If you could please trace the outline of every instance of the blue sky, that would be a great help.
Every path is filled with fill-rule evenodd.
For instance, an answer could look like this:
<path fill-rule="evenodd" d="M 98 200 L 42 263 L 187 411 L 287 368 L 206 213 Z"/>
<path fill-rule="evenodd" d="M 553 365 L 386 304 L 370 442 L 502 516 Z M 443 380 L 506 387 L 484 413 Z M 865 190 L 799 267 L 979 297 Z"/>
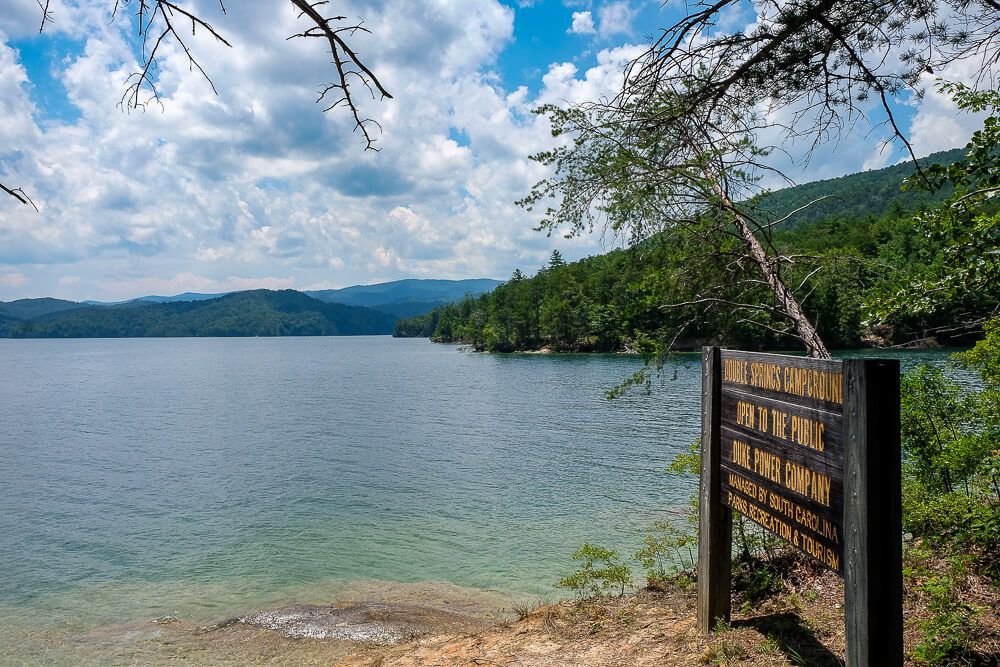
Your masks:
<path fill-rule="evenodd" d="M 373 35 L 357 37 L 356 45 L 395 96 L 390 102 L 364 101 L 363 111 L 383 125 L 378 153 L 364 152 L 345 112 L 323 113 L 314 103 L 317 87 L 331 78 L 331 68 L 319 44 L 284 39 L 302 26 L 285 0 L 256 0 L 219 13 L 217 0 L 190 0 L 184 4 L 202 14 L 234 44 L 230 50 L 200 36 L 190 43 L 216 85 L 218 96 L 189 67 L 175 44 L 166 48 L 157 73 L 164 106 L 126 114 L 117 108 L 128 74 L 136 70 L 134 32 L 128 13 L 110 17 L 113 0 L 53 0 L 54 22 L 38 35 L 39 10 L 34 0 L 7 0 L 0 21 L 0 183 L 23 187 L 40 204 L 38 213 L 9 199 L 0 200 L 0 300 L 51 295 L 63 298 L 115 300 L 153 293 L 214 292 L 260 287 L 315 289 L 406 278 L 508 277 L 515 267 L 533 273 L 556 247 L 571 259 L 607 250 L 599 234 L 569 240 L 532 231 L 538 220 L 513 204 L 546 172 L 526 156 L 552 146 L 547 123 L 529 112 L 539 104 L 577 102 L 615 93 L 624 68 L 673 17 L 679 4 L 629 0 L 376 0 L 334 3 L 338 12 L 364 19 Z M 877 151 L 881 130 L 864 128 L 820 150 L 807 166 L 795 161 L 780 166 L 800 182 L 894 162 L 899 153 Z M 931 93 L 923 102 L 901 108 L 919 153 L 963 144 L 975 123 L 955 115 L 947 100 Z M 756 18 L 748 2 L 719 29 L 738 30 Z M 804 147 L 784 146 L 794 159 Z"/>

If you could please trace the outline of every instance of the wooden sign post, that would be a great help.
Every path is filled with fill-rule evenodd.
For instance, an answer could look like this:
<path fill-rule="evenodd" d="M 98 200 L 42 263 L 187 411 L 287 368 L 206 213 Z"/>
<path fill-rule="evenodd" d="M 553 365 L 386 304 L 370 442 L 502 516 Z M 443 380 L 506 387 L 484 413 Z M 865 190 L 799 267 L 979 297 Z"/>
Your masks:
<path fill-rule="evenodd" d="M 875 359 L 841 361 L 706 348 L 703 352 L 702 441 L 699 541 L 698 627 L 707 634 L 721 620 L 728 622 L 731 614 L 731 511 L 736 511 L 844 577 L 848 667 L 902 665 L 901 466 L 899 432 L 899 362 Z"/>

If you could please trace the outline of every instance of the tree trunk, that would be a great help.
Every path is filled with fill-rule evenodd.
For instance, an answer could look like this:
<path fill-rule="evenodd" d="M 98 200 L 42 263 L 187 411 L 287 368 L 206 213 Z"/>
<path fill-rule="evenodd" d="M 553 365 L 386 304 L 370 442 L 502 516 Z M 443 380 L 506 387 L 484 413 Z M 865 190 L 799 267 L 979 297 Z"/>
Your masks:
<path fill-rule="evenodd" d="M 820 336 L 804 312 L 799 302 L 778 275 L 765 250 L 754 234 L 750 222 L 740 213 L 711 170 L 705 166 L 703 171 L 712 188 L 732 214 L 734 223 L 741 237 L 746 244 L 751 258 L 756 262 L 778 301 L 780 310 L 792 320 L 796 333 L 802 341 L 811 357 L 829 359 L 831 356 Z"/>

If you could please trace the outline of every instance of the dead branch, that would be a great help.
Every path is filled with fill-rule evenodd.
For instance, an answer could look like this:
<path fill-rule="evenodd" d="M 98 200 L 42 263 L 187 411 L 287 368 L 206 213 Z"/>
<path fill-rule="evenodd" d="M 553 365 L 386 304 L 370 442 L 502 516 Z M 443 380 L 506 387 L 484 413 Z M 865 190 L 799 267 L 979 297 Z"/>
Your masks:
<path fill-rule="evenodd" d="M 166 43 L 173 42 L 182 50 L 191 71 L 196 71 L 209 85 L 213 93 L 218 94 L 215 83 L 186 41 L 178 22 L 190 27 L 190 36 L 195 36 L 199 29 L 205 31 L 218 43 L 232 48 L 231 43 L 204 18 L 180 5 L 176 0 L 115 0 L 112 11 L 112 17 L 129 5 L 135 6 L 136 33 L 141 42 L 141 69 L 127 77 L 125 90 L 118 104 L 125 110 L 143 109 L 152 101 L 162 104 L 155 77 L 158 56 Z M 343 105 L 349 109 L 355 124 L 354 129 L 362 134 L 366 150 L 376 150 L 373 128 L 381 132 L 381 126 L 375 119 L 362 116 L 351 82 L 359 82 L 374 99 L 391 99 L 392 96 L 347 40 L 359 31 L 369 33 L 360 21 L 344 25 L 345 16 L 324 16 L 318 9 L 329 1 L 290 0 L 291 5 L 310 23 L 308 28 L 288 38 L 320 38 L 326 42 L 338 79 L 322 88 L 317 102 L 324 102 L 331 93 L 338 97 L 323 108 L 326 112 Z M 43 12 L 42 29 L 49 19 L 47 0 L 43 8 L 40 0 L 36 0 Z M 223 15 L 229 14 L 224 1 L 219 0 L 219 8 Z M 148 91 L 149 97 L 143 100 L 143 91 Z"/>
<path fill-rule="evenodd" d="M 0 188 L 9 195 L 13 197 L 21 203 L 26 205 L 29 204 L 38 212 L 39 210 L 37 206 L 30 197 L 26 194 L 22 188 L 10 188 L 0 182 Z"/>
<path fill-rule="evenodd" d="M 43 31 L 46 23 L 52 20 L 52 16 L 49 9 L 50 0 L 45 0 L 44 4 L 41 0 L 36 0 L 42 14 L 39 29 L 39 34 Z"/>
<path fill-rule="evenodd" d="M 779 219 L 768 223 L 758 224 L 756 225 L 761 229 L 767 229 L 782 223 L 786 221 L 798 213 L 820 202 L 834 197 L 834 195 L 825 195 L 809 202 L 795 209 L 783 216 Z"/>
<path fill-rule="evenodd" d="M 383 100 L 393 98 L 375 74 L 364 64 L 358 55 L 343 38 L 341 34 L 348 33 L 353 34 L 358 31 L 369 32 L 360 22 L 349 26 L 332 27 L 331 22 L 344 20 L 344 16 L 324 17 L 316 8 L 327 3 L 323 1 L 311 3 L 307 0 L 290 0 L 291 4 L 300 10 L 300 17 L 307 17 L 313 24 L 310 28 L 291 37 L 316 37 L 326 40 L 338 77 L 337 82 L 328 84 L 321 90 L 317 102 L 322 102 L 330 91 L 338 91 L 340 97 L 332 104 L 326 107 L 324 111 L 332 110 L 341 104 L 347 105 L 355 124 L 354 130 L 362 133 L 366 146 L 366 150 L 378 150 L 374 145 L 375 140 L 369 132 L 369 126 L 376 126 L 381 133 L 381 125 L 373 118 L 362 118 L 350 88 L 349 79 L 353 77 L 366 87 L 372 98 L 376 100 L 376 90 Z"/>
<path fill-rule="evenodd" d="M 737 0 L 693 2 L 682 19 L 663 31 L 655 44 L 627 67 L 625 84 L 611 105 L 622 109 L 653 105 L 665 90 L 680 94 L 685 102 L 673 107 L 660 107 L 659 116 L 649 122 L 669 125 L 700 109 L 706 116 L 735 103 L 746 108 L 762 105 L 770 111 L 792 109 L 794 119 L 785 130 L 788 141 L 808 138 L 812 144 L 807 157 L 818 144 L 836 139 L 859 119 L 867 121 L 868 100 L 874 97 L 884 128 L 914 156 L 908 139 L 889 100 L 904 94 L 921 95 L 922 77 L 957 61 L 979 59 L 978 83 L 989 86 L 995 80 L 1000 54 L 1000 14 L 995 0 L 799 0 L 792 2 L 765 0 L 755 3 L 759 20 L 748 30 L 728 33 L 714 29 L 723 13 L 742 3 Z"/>
<path fill-rule="evenodd" d="M 135 7 L 136 34 L 140 41 L 141 53 L 141 69 L 128 76 L 118 106 L 124 110 L 142 110 L 151 102 L 162 104 L 155 76 L 158 58 L 164 45 L 172 41 L 184 52 L 190 71 L 196 71 L 209 85 L 213 93 L 218 95 L 218 91 L 210 75 L 201 64 L 180 30 L 181 25 L 190 27 L 191 36 L 196 36 L 199 29 L 207 33 L 218 43 L 232 48 L 231 43 L 205 19 L 182 6 L 175 0 L 114 0 L 111 11 L 112 18 L 129 5 Z M 322 88 L 317 102 L 324 102 L 329 94 L 335 94 L 338 98 L 325 106 L 324 111 L 329 111 L 341 105 L 347 106 L 355 123 L 354 130 L 362 133 L 366 150 L 376 150 L 372 129 L 383 130 L 377 120 L 363 117 L 350 84 L 351 80 L 360 82 L 373 98 L 392 99 L 391 95 L 378 78 L 345 39 L 360 31 L 368 33 L 361 22 L 345 25 L 339 24 L 347 18 L 343 16 L 326 17 L 317 9 L 329 1 L 290 0 L 293 7 L 298 9 L 300 18 L 305 17 L 313 25 L 292 37 L 319 37 L 326 41 L 337 75 L 337 81 Z M 54 21 L 49 0 L 36 0 L 41 14 L 38 32 L 43 32 L 47 23 Z M 2 190 L 22 204 L 29 204 L 38 210 L 31 198 L 20 188 L 11 188 L 0 183 Z M 224 0 L 219 0 L 219 9 L 223 15 L 229 14 Z M 149 96 L 143 99 L 143 91 L 148 91 Z"/>

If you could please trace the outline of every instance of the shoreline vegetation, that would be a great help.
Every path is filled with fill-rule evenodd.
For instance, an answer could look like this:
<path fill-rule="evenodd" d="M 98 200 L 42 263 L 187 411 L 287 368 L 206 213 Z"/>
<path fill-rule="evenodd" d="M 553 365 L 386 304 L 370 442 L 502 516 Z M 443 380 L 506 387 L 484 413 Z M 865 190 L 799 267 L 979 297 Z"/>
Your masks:
<path fill-rule="evenodd" d="M 731 0 L 670 9 L 672 23 L 637 54 L 615 43 L 597 55 L 598 68 L 562 76 L 593 100 L 547 102 L 553 88 L 520 85 L 499 54 L 514 37 L 514 6 L 506 6 L 507 34 L 456 71 L 461 49 L 410 63 L 466 98 L 465 78 L 492 89 L 516 129 L 548 128 L 553 140 L 529 156 L 541 177 L 516 204 L 533 218 L 536 232 L 613 237 L 615 251 L 567 263 L 558 249 L 533 276 L 516 269 L 505 283 L 440 301 L 349 304 L 296 291 L 251 290 L 166 303 L 76 304 L 53 299 L 0 303 L 0 339 L 393 335 L 428 338 L 485 352 L 642 354 L 647 364 L 604 397 L 623 396 L 631 387 L 646 386 L 672 354 L 709 345 L 764 352 L 802 348 L 808 372 L 729 373 L 724 394 L 717 383 L 716 360 L 701 366 L 706 389 L 665 419 L 662 408 L 680 396 L 639 406 L 664 421 L 693 426 L 701 418 L 706 441 L 664 443 L 659 424 L 633 412 L 598 437 L 583 427 L 613 421 L 594 404 L 556 393 L 581 377 L 570 364 L 468 364 L 460 383 L 435 374 L 424 362 L 388 370 L 388 355 L 373 354 L 341 375 L 333 354 L 320 367 L 315 352 L 297 366 L 264 356 L 208 374 L 176 373 L 172 395 L 148 368 L 154 354 L 117 375 L 77 354 L 70 372 L 11 354 L 24 379 L 8 383 L 14 434 L 4 452 L 20 462 L 10 477 L 11 593 L 0 616 L 0 664 L 656 665 L 838 666 L 866 643 L 893 647 L 892 667 L 1000 667 L 1000 5 L 997 1 L 744 3 Z M 301 276 L 364 264 L 364 246 L 385 270 L 455 267 L 492 247 L 519 250 L 512 236 L 474 239 L 472 251 L 432 232 L 449 218 L 491 207 L 474 192 L 495 173 L 449 190 L 471 206 L 423 206 L 418 183 L 404 209 L 418 220 L 381 221 L 396 196 L 347 217 L 361 221 L 346 237 L 402 234 L 404 244 L 345 243 L 310 257 L 310 246 L 333 240 L 341 217 L 336 208 L 394 193 L 390 189 L 345 187 L 375 163 L 335 156 L 347 180 L 323 182 L 340 197 L 312 199 L 299 217 L 319 233 L 285 235 L 268 245 L 275 252 L 238 252 L 251 229 L 219 223 L 229 264 L 258 258 L 292 267 Z M 422 572 L 431 561 L 444 578 L 482 556 L 484 576 L 511 580 L 584 535 L 621 544 L 602 526 L 634 531 L 636 550 L 621 552 L 587 541 L 567 555 L 565 575 L 551 584 L 573 596 L 553 603 L 488 610 L 408 588 L 419 598 L 348 601 L 316 588 L 324 571 L 377 568 L 388 577 Z M 337 74 L 318 90 L 325 112 L 342 106 L 365 148 L 376 151 L 381 115 L 366 112 L 348 83 L 360 81 L 375 100 L 394 98 L 376 72 L 406 54 L 406 35 L 419 41 L 421 55 L 461 34 L 464 26 L 397 27 L 391 12 L 372 21 L 371 61 L 347 42 L 369 33 L 364 18 L 325 15 L 327 3 L 291 0 L 307 27 L 292 37 L 320 37 Z M 101 609 L 100 591 L 179 576 L 177 591 L 196 580 L 240 593 L 293 581 L 313 597 L 200 626 L 172 615 L 98 627 L 59 605 L 79 594 L 86 609 Z M 221 93 L 173 21 L 190 22 L 208 41 L 232 47 L 197 8 L 140 0 L 132 45 L 142 46 L 119 106 L 137 110 L 176 91 L 167 67 L 161 92 L 156 56 L 173 41 L 191 71 Z M 831 350 L 958 347 L 947 366 L 923 364 L 899 375 L 823 373 Z M 905 148 L 906 163 L 774 192 L 762 189 L 784 161 L 767 157 L 782 150 L 791 165 L 837 154 L 842 139 L 859 150 L 835 159 L 890 160 Z M 720 522 L 717 489 L 719 449 L 732 467 L 750 470 L 750 444 L 719 438 L 732 413 L 756 441 L 781 442 L 789 457 L 754 448 L 755 475 L 782 485 L 812 505 L 798 504 L 747 478 L 726 476 L 733 513 Z M 106 225 L 63 260 L 155 254 L 172 248 Z M 504 409 L 493 390 L 477 406 L 464 401 L 483 379 L 482 366 L 565 367 L 530 390 L 531 374 L 508 383 L 516 409 Z M 573 12 L 569 32 L 583 37 L 586 53 L 605 45 L 613 22 L 604 13 L 622 4 L 628 41 L 640 11 L 632 3 L 593 3 L 595 12 Z M 26 187 L 54 200 L 48 215 L 22 186 L 0 187 L 51 229 L 79 218 L 26 159 Z M 153 158 L 142 142 L 110 146 L 134 183 L 188 151 L 159 138 Z M 263 224 L 289 206 L 252 206 L 277 192 L 295 208 L 311 193 L 288 182 L 317 169 L 307 164 L 290 178 L 250 178 L 259 193 L 246 217 Z M 919 159 L 928 113 L 936 133 L 968 136 L 968 117 L 946 133 L 941 120 L 965 111 L 979 128 L 965 147 Z M 404 86 L 403 111 L 416 103 L 433 120 L 468 115 L 433 86 Z M 477 121 L 440 124 L 478 169 L 495 153 L 477 139 Z M 57 234 L 37 233 L 20 247 L 31 222 L 13 226 L 13 264 L 39 260 Z M 17 85 L 41 82 L 18 40 L 5 39 Z M 719 593 L 732 594 L 733 617 L 709 628 Z M 435 402 L 463 418 L 457 423 L 418 417 Z M 680 495 L 700 487 L 679 507 L 668 483 L 649 474 L 664 464 Z M 761 509 L 783 507 L 804 527 L 801 534 Z M 239 113 L 194 119 L 228 128 L 242 123 Z M 188 224 L 189 242 L 176 248 L 215 248 Z M 518 468 L 533 462 L 537 477 L 519 486 Z M 555 481 L 568 470 L 565 495 L 551 502 Z M 539 437 L 538 423 L 555 424 L 561 439 Z M 37 0 L 41 33 L 55 17 Z M 628 513 L 637 507 L 671 509 L 654 517 Z M 505 522 L 497 508 L 532 509 Z M 548 532 L 516 542 L 527 524 Z M 558 536 L 555 529 L 568 515 L 580 522 Z M 8 288 L 28 281 L 28 274 L 10 271 Z M 936 108 L 924 106 L 926 87 L 937 89 Z M 406 182 L 407 160 L 387 179 Z M 89 37 L 94 17 L 73 18 Z M 826 422 L 824 401 L 844 408 Z M 421 544 L 422 534 L 437 529 L 441 539 Z M 242 68 L 267 81 L 267 67 Z M 69 380 L 63 401 L 48 396 Z M 490 224 L 473 214 L 459 226 Z M 488 464 L 493 477 L 467 477 Z"/>
<path fill-rule="evenodd" d="M 395 337 L 427 337 L 436 342 L 465 344 L 480 352 L 620 352 L 655 355 L 667 350 L 698 350 L 704 345 L 723 345 L 746 350 L 800 349 L 797 339 L 782 331 L 781 319 L 731 306 L 749 302 L 770 303 L 766 290 L 748 297 L 744 287 L 719 287 L 718 302 L 707 310 L 702 288 L 713 283 L 713 266 L 696 240 L 663 231 L 631 247 L 568 263 L 557 250 L 532 278 L 519 270 L 493 291 L 439 307 L 423 315 L 397 320 L 393 332 Z M 802 307 L 830 349 L 889 348 L 927 349 L 942 346 L 970 346 L 982 332 L 954 327 L 968 313 L 989 310 L 988 304 L 1000 301 L 1000 286 L 994 284 L 972 294 L 960 289 L 934 290 L 937 300 L 930 304 L 898 297 L 902 286 L 931 267 L 946 265 L 952 250 L 923 229 L 925 216 L 952 195 L 951 187 L 941 187 L 932 194 L 918 190 L 900 191 L 914 165 L 905 164 L 768 193 L 749 205 L 765 220 L 822 198 L 815 209 L 807 207 L 766 234 L 776 256 L 809 258 L 808 269 L 791 263 L 784 281 L 794 284 L 808 280 L 813 287 Z M 931 155 L 923 161 L 948 164 L 963 157 L 962 149 Z"/>

